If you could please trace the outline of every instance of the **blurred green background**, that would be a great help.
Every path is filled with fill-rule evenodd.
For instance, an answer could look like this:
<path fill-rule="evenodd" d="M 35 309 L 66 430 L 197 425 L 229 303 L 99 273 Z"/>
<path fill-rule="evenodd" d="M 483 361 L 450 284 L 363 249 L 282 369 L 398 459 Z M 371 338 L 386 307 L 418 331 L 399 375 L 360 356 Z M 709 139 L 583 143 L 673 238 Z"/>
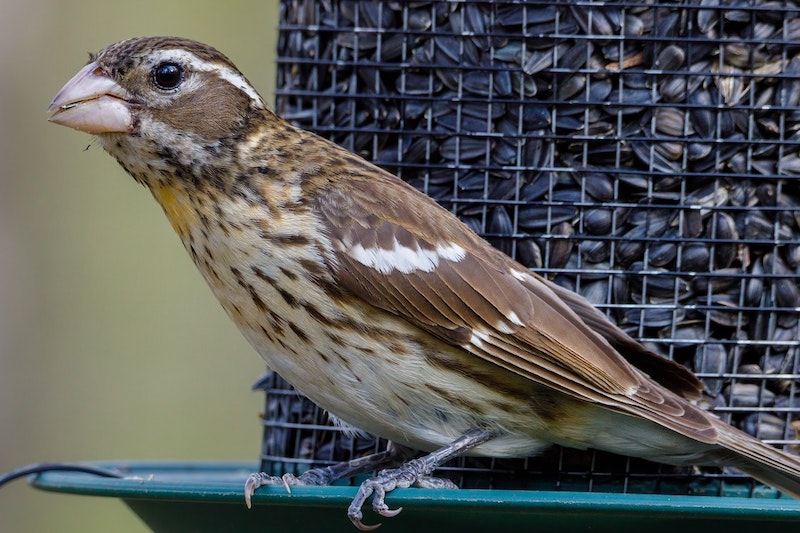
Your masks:
<path fill-rule="evenodd" d="M 278 13 L 278 1 L 219 2 L 0 0 L 0 337 L 0 472 L 34 462 L 114 459 L 257 460 L 260 444 L 259 414 L 263 398 L 248 389 L 265 369 L 258 356 L 239 335 L 205 286 L 154 200 L 86 135 L 47 123 L 46 107 L 58 90 L 86 61 L 88 52 L 130 36 L 168 34 L 193 38 L 213 45 L 230 57 L 269 101 L 273 101 Z M 0 490 L 0 532 L 142 532 L 146 527 L 118 500 L 43 493 L 20 480 Z"/>

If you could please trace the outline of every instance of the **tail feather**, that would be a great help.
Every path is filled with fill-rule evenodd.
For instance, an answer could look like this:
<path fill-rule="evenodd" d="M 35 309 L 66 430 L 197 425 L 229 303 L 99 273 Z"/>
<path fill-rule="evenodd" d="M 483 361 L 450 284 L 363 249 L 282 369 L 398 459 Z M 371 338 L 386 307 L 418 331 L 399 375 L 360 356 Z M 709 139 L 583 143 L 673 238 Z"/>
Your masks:
<path fill-rule="evenodd" d="M 746 474 L 759 481 L 774 488 L 783 493 L 796 499 L 800 499 L 800 480 L 797 473 L 793 474 L 785 470 L 767 466 L 747 457 L 742 457 L 742 462 L 734 462 L 734 466 Z"/>
<path fill-rule="evenodd" d="M 726 450 L 716 457 L 719 463 L 737 468 L 753 478 L 797 499 L 800 499 L 800 458 L 785 453 L 752 437 L 748 434 L 731 427 L 721 422 L 717 422 L 717 429 L 719 433 L 718 444 Z"/>

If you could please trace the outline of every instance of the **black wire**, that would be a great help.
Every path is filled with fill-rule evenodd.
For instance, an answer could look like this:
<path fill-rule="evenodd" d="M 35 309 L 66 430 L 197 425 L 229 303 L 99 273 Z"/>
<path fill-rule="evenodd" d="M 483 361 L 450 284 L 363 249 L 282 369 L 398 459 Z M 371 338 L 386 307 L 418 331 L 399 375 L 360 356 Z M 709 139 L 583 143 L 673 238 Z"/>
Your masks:
<path fill-rule="evenodd" d="M 16 479 L 30 475 L 54 471 L 81 472 L 109 478 L 119 478 L 124 477 L 120 472 L 103 468 L 75 463 L 39 463 L 25 466 L 0 475 L 0 487 Z"/>

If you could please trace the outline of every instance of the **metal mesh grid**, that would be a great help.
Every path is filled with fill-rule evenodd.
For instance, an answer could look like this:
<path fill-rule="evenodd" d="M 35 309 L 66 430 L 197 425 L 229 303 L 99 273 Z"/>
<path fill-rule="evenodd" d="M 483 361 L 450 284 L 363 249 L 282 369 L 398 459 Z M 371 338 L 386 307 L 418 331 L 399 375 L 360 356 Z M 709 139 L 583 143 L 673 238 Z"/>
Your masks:
<path fill-rule="evenodd" d="M 800 449 L 800 377 L 798 319 L 800 308 L 800 6 L 788 1 L 711 0 L 689 3 L 638 1 L 606 2 L 366 2 L 283 0 L 281 10 L 276 108 L 279 114 L 383 166 L 438 200 L 487 240 L 528 267 L 583 295 L 630 333 L 656 351 L 693 369 L 708 388 L 707 407 L 730 423 L 794 454 Z M 522 461 L 463 459 L 447 473 L 465 486 L 570 488 L 580 490 L 719 493 L 732 472 L 669 468 L 607 454 L 555 450 L 541 457 Z M 307 401 L 274 376 L 268 381 L 263 458 L 265 470 L 299 470 L 379 449 L 381 443 L 344 437 Z"/>

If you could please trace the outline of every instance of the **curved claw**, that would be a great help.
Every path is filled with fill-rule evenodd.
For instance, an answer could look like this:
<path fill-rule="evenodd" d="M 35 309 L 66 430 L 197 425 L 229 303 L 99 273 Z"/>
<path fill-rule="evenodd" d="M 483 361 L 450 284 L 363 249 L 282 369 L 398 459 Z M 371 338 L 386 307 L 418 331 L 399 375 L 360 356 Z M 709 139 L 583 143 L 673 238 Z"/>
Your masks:
<path fill-rule="evenodd" d="M 393 510 L 388 508 L 379 510 L 377 511 L 381 516 L 388 517 L 393 517 L 399 514 L 403 509 L 403 507 L 399 507 L 399 508 Z"/>
<path fill-rule="evenodd" d="M 253 474 L 249 475 L 245 483 L 244 492 L 244 497 L 247 508 L 250 509 L 252 506 L 251 499 L 256 489 L 263 485 L 262 478 L 264 474 L 263 473 L 259 474 Z"/>
<path fill-rule="evenodd" d="M 357 528 L 362 531 L 372 531 L 380 527 L 383 524 L 379 523 L 374 525 L 366 525 L 361 521 L 360 517 L 351 517 L 351 521 L 355 526 Z"/>
<path fill-rule="evenodd" d="M 291 487 L 290 485 L 294 484 L 298 484 L 298 479 L 292 474 L 287 473 L 283 475 L 280 478 L 283 483 L 283 485 L 289 494 L 291 494 Z"/>

